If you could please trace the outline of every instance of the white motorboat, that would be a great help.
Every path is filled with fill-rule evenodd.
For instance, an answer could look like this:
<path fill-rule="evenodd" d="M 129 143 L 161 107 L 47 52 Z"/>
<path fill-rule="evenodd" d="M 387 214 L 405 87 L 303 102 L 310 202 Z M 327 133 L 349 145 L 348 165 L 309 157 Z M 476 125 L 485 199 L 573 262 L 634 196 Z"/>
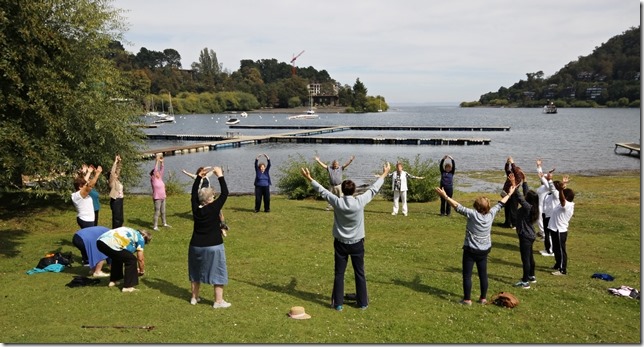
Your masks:
<path fill-rule="evenodd" d="M 249 115 L 245 112 L 243 112 L 239 115 L 243 118 L 245 118 Z"/>
<path fill-rule="evenodd" d="M 239 119 L 235 118 L 231 118 L 227 120 L 225 124 L 228 125 L 234 125 L 239 123 L 240 122 Z"/>
<path fill-rule="evenodd" d="M 544 106 L 543 109 L 543 113 L 548 114 L 555 114 L 557 113 L 557 109 L 556 105 L 552 102 L 549 104 Z"/>

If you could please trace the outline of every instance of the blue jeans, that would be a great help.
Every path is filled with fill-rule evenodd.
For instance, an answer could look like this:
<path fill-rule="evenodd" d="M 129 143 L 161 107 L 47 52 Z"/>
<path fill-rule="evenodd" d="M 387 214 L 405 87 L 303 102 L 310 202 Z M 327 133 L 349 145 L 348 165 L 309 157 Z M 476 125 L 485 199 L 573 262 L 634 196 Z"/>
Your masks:
<path fill-rule="evenodd" d="M 344 299 L 344 278 L 346 267 L 348 263 L 348 259 L 350 256 L 355 276 L 356 295 L 357 305 L 360 307 L 368 305 L 368 300 L 367 289 L 364 265 L 364 238 L 358 242 L 353 244 L 345 244 L 336 240 L 334 242 L 335 275 L 332 296 L 332 306 L 336 306 L 343 305 Z"/>
<path fill-rule="evenodd" d="M 462 264 L 463 269 L 462 272 L 463 280 L 464 300 L 471 300 L 471 294 L 473 266 L 476 263 L 480 286 L 480 298 L 486 298 L 488 287 L 487 264 L 487 253 L 483 254 L 476 254 L 470 251 L 469 247 L 464 247 L 463 253 Z"/>

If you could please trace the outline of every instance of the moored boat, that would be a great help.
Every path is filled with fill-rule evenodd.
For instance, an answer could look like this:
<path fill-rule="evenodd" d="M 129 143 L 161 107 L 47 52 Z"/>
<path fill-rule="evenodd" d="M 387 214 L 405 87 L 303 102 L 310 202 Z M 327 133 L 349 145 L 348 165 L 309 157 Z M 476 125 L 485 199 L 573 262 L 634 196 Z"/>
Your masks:
<path fill-rule="evenodd" d="M 228 125 L 234 125 L 239 123 L 240 122 L 239 119 L 235 118 L 231 118 L 227 120 L 225 124 Z"/>
<path fill-rule="evenodd" d="M 557 109 L 556 105 L 552 102 L 549 104 L 544 106 L 543 109 L 543 113 L 548 114 L 555 114 L 557 113 Z"/>

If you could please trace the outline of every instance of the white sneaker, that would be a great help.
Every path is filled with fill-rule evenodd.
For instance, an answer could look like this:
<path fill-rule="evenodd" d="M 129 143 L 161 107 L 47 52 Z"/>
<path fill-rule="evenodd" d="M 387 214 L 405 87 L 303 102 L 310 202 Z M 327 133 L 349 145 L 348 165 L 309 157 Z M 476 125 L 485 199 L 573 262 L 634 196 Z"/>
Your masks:
<path fill-rule="evenodd" d="M 227 308 L 231 306 L 231 305 L 232 304 L 227 302 L 223 300 L 219 303 L 215 302 L 213 305 L 213 308 Z"/>
<path fill-rule="evenodd" d="M 123 287 L 122 292 L 126 293 L 124 292 L 133 292 L 138 291 L 138 289 L 134 287 L 130 287 L 128 288 L 124 288 Z"/>
<path fill-rule="evenodd" d="M 190 303 L 191 305 L 195 305 L 202 300 L 200 299 L 202 298 L 197 297 L 199 298 L 194 299 L 196 298 L 191 298 Z"/>
<path fill-rule="evenodd" d="M 95 272 L 90 276 L 95 277 L 109 277 L 110 275 L 110 274 L 102 272 L 103 271 L 97 271 L 99 272 Z"/>
<path fill-rule="evenodd" d="M 393 211 L 391 215 L 395 216 L 396 215 L 398 214 L 394 212 Z"/>
<path fill-rule="evenodd" d="M 171 225 L 170 225 L 166 223 L 166 224 L 163 225 L 163 227 L 166 227 L 171 228 Z"/>
<path fill-rule="evenodd" d="M 120 285 L 120 282 L 118 281 L 111 281 L 110 283 L 109 281 L 108 287 L 114 287 Z"/>
<path fill-rule="evenodd" d="M 554 257 L 554 253 L 549 253 L 544 251 L 540 253 L 542 254 L 540 255 L 550 257 Z"/>
<path fill-rule="evenodd" d="M 407 216 L 407 213 L 403 213 L 404 216 Z"/>
<path fill-rule="evenodd" d="M 153 230 L 155 231 L 159 231 L 159 228 L 158 227 L 154 227 Z"/>

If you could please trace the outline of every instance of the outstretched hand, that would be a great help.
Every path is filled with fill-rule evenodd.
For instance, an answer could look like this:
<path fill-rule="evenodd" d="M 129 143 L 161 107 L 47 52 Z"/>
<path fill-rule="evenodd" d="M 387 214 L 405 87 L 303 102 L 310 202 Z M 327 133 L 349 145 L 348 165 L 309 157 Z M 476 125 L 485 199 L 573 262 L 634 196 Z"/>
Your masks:
<path fill-rule="evenodd" d="M 446 198 L 447 194 L 446 193 L 442 187 L 436 187 L 435 190 L 440 197 L 442 198 Z"/>
<path fill-rule="evenodd" d="M 212 170 L 212 171 L 217 177 L 221 177 L 223 176 L 223 172 L 220 166 L 214 166 Z"/>
<path fill-rule="evenodd" d="M 304 167 L 302 167 L 301 170 L 302 175 L 309 181 L 312 181 L 313 179 L 308 168 Z"/>
<path fill-rule="evenodd" d="M 386 162 L 383 166 L 383 173 L 382 171 L 381 177 L 386 177 L 389 173 L 391 169 L 391 166 L 389 162 Z"/>

